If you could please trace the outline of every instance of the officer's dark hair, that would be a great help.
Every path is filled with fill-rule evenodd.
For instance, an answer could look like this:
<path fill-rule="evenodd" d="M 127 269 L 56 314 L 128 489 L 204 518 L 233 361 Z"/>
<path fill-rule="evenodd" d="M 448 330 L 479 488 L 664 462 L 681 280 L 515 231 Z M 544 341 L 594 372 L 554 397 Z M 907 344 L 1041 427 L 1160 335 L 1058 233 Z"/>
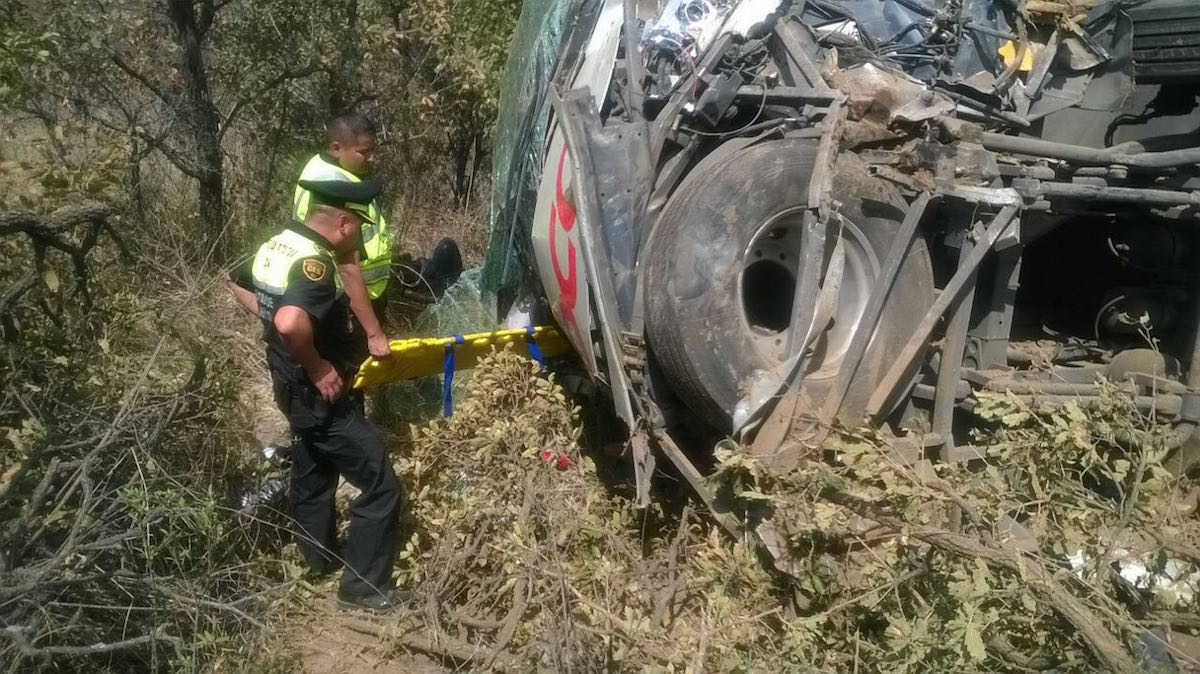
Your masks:
<path fill-rule="evenodd" d="M 327 142 L 352 143 L 363 135 L 375 136 L 377 131 L 375 123 L 365 115 L 358 113 L 349 113 L 333 118 L 327 125 Z"/>

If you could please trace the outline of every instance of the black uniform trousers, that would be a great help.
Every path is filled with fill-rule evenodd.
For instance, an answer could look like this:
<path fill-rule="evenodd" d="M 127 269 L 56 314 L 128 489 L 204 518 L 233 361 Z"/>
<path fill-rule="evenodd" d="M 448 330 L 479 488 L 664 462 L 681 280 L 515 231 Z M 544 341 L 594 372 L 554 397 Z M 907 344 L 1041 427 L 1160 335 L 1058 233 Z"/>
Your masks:
<path fill-rule="evenodd" d="M 394 560 L 398 511 L 402 504 L 403 494 L 392 467 L 381 434 L 364 417 L 361 393 L 351 392 L 325 408 L 326 413 L 292 421 L 293 432 L 299 441 L 293 445 L 292 458 L 293 513 L 297 527 L 298 546 L 310 567 L 317 571 L 328 569 L 334 562 L 336 515 L 334 496 L 340 474 L 362 492 L 351 505 L 349 530 L 344 555 L 346 565 L 341 582 L 342 594 L 365 596 L 392 589 L 391 574 Z"/>

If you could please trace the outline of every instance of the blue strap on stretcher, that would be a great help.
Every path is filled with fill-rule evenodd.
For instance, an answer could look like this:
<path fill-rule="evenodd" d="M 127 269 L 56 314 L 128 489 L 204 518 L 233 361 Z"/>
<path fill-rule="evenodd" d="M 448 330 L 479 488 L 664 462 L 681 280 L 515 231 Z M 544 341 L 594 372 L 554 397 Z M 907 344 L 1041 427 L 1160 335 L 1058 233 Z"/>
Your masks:
<path fill-rule="evenodd" d="M 443 417 L 452 417 L 453 409 L 453 399 L 452 386 L 455 369 L 455 346 L 465 344 L 465 340 L 462 334 L 456 333 L 452 335 L 455 342 L 445 345 L 443 369 Z M 535 339 L 535 328 L 527 325 L 526 332 L 526 343 L 530 355 L 543 370 L 546 366 L 544 355 Z"/>
<path fill-rule="evenodd" d="M 530 355 L 538 364 L 540 368 L 545 369 L 546 365 L 544 357 L 540 348 L 534 339 L 535 329 L 533 326 L 527 326 L 526 331 L 526 339 L 528 350 Z"/>
<path fill-rule="evenodd" d="M 455 369 L 455 346 L 465 344 L 463 334 L 453 333 L 454 342 L 445 346 L 445 350 L 443 372 L 443 413 L 444 417 L 450 417 L 453 412 L 453 401 L 452 386 Z"/>

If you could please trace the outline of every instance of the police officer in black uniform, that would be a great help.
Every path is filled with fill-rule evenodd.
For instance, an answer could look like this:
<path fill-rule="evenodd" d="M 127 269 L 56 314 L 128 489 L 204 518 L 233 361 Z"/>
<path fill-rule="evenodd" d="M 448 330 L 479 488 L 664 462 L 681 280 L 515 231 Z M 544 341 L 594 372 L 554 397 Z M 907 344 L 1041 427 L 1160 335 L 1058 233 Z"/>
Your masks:
<path fill-rule="evenodd" d="M 322 574 L 336 568 L 334 495 L 339 473 L 362 492 L 351 506 L 351 522 L 345 550 L 345 566 L 338 594 L 341 604 L 386 612 L 400 601 L 391 582 L 398 512 L 403 497 L 380 433 L 365 419 L 361 393 L 347 389 L 362 354 L 349 331 L 349 302 L 335 282 L 338 256 L 361 245 L 361 224 L 370 217 L 369 205 L 380 190 L 377 182 L 301 181 L 300 185 L 311 192 L 314 200 L 303 223 L 293 222 L 261 246 L 253 260 L 231 275 L 231 288 L 241 304 L 261 318 L 276 402 L 287 417 L 296 440 L 292 449 L 292 495 L 299 546 L 313 573 Z"/>

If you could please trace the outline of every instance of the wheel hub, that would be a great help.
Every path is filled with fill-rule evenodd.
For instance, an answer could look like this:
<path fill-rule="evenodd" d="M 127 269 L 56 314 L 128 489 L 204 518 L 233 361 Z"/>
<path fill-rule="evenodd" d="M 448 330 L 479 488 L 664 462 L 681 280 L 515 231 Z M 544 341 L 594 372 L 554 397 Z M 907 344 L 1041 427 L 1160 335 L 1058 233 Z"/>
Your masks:
<path fill-rule="evenodd" d="M 879 263 L 865 236 L 856 224 L 845 218 L 831 218 L 827 226 L 824 249 L 820 251 L 801 251 L 804 208 L 794 208 L 772 215 L 756 231 L 745 251 L 739 282 L 740 311 L 764 364 L 782 362 L 788 358 L 787 346 L 791 330 L 800 329 L 797 339 L 802 339 L 810 326 L 793 326 L 792 307 L 798 282 L 805 265 L 821 264 L 819 277 L 823 287 L 835 247 L 840 236 L 845 258 L 844 269 L 831 321 L 826 326 L 814 326 L 818 334 L 811 347 L 812 361 L 807 374 L 814 377 L 833 376 L 865 311 L 873 283 L 879 272 Z"/>

